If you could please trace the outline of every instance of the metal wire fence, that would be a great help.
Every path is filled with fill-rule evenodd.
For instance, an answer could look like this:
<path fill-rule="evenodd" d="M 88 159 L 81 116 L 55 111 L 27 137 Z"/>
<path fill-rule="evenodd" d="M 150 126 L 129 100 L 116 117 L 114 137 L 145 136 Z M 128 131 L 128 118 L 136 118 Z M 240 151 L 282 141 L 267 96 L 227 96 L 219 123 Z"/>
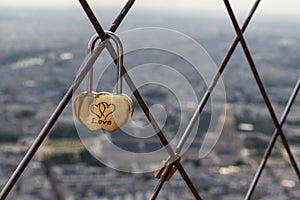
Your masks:
<path fill-rule="evenodd" d="M 181 157 L 180 152 L 190 133 L 201 114 L 222 74 L 234 52 L 238 44 L 240 43 L 262 97 L 272 119 L 273 123 L 276 128 L 271 138 L 247 193 L 244 199 L 251 199 L 253 193 L 274 147 L 278 136 L 279 136 L 283 144 L 292 166 L 300 182 L 300 171 L 298 166 L 282 128 L 286 120 L 290 110 L 295 100 L 300 87 L 300 78 L 295 86 L 280 120 L 280 122 L 276 116 L 273 108 L 258 71 L 243 35 L 258 7 L 261 1 L 257 0 L 254 3 L 241 28 L 237 21 L 233 10 L 228 0 L 224 0 L 225 6 L 235 31 L 236 35 L 219 66 L 212 81 L 196 109 L 182 137 L 175 150 L 170 147 L 167 139 L 149 109 L 136 86 L 127 72 L 125 66 L 122 66 L 123 76 L 142 110 L 152 126 L 162 144 L 169 154 L 167 165 L 164 171 L 152 193 L 151 199 L 156 199 L 173 168 L 178 170 L 182 178 L 189 188 L 195 199 L 202 199 L 201 195 L 201 191 L 197 191 L 196 188 L 181 163 Z M 72 97 L 74 92 L 83 80 L 86 75 L 91 69 L 91 65 L 83 68 L 47 122 L 44 126 L 8 181 L 2 190 L 0 195 L 0 199 L 4 200 L 8 195 L 41 145 Z M 87 15 L 101 41 L 105 41 L 108 37 L 86 0 L 79 0 L 80 4 Z M 136 0 L 128 0 L 119 14 L 115 19 L 108 31 L 115 32 Z M 108 50 L 112 58 L 116 58 L 117 54 L 109 41 L 104 48 Z"/>

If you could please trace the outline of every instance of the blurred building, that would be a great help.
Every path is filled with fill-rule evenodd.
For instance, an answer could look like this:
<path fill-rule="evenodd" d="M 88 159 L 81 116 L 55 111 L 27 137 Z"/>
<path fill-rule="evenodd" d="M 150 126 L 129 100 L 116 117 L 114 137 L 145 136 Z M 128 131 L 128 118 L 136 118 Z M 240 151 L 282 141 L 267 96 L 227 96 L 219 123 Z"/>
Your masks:
<path fill-rule="evenodd" d="M 242 141 L 240 138 L 236 129 L 236 122 L 234 116 L 232 112 L 231 104 L 227 104 L 224 113 L 220 115 L 218 122 L 218 126 L 224 126 L 219 130 L 222 130 L 221 134 L 217 143 L 214 149 L 215 154 L 217 154 L 218 158 L 218 164 L 222 166 L 235 165 L 242 161 L 241 151 L 243 146 Z"/>

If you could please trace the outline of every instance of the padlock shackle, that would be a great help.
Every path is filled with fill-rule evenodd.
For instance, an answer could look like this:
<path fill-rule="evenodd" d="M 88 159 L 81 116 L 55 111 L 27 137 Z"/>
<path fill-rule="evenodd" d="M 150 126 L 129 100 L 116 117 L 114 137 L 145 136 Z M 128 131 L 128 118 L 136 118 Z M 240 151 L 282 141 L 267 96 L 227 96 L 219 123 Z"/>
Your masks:
<path fill-rule="evenodd" d="M 113 58 L 117 60 L 118 69 L 117 78 L 117 94 L 122 94 L 122 85 L 123 65 L 123 46 L 121 41 L 119 37 L 114 34 L 113 32 L 109 31 L 105 31 L 108 40 L 106 41 L 107 43 L 109 39 L 112 39 L 115 43 L 117 47 L 117 58 Z M 100 39 L 99 36 L 95 34 L 96 35 L 93 35 L 88 44 L 89 54 L 89 56 L 91 56 L 93 52 L 96 45 L 96 42 Z M 90 92 L 92 91 L 93 87 L 93 68 L 91 68 L 91 70 L 89 72 L 87 82 L 87 91 Z M 100 41 L 99 45 L 103 45 L 104 44 L 100 44 L 104 41 Z"/>
<path fill-rule="evenodd" d="M 117 47 L 117 58 L 113 58 L 117 60 L 118 69 L 117 80 L 117 94 L 122 94 L 122 84 L 123 66 L 123 46 L 121 41 L 119 37 L 113 33 L 109 31 L 105 31 L 108 37 L 108 39 L 112 39 L 115 43 Z"/>
<path fill-rule="evenodd" d="M 97 41 L 100 39 L 98 35 L 94 34 L 96 35 L 93 35 L 88 44 L 88 53 L 89 55 L 87 56 L 92 56 L 92 54 L 93 52 Z M 93 89 L 93 68 L 92 66 L 88 73 L 87 78 L 87 92 L 91 92 Z"/>

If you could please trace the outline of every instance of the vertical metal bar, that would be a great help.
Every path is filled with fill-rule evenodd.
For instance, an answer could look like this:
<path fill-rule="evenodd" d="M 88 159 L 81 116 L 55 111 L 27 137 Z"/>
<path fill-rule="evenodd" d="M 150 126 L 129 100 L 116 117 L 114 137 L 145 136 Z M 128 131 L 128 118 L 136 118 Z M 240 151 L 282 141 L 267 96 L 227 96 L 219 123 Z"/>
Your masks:
<path fill-rule="evenodd" d="M 71 99 L 74 91 L 76 90 L 80 83 L 84 78 L 92 66 L 89 66 L 90 68 L 82 69 L 79 75 L 75 80 L 73 85 L 71 85 L 71 86 L 47 122 L 44 126 L 23 158 L 1 191 L 0 196 L 0 200 L 4 200 L 10 192 L 27 166 L 42 143 L 59 117 Z M 113 27 L 111 27 L 111 29 L 116 30 L 116 29 L 121 23 L 128 11 L 127 12 L 123 10 L 121 17 L 117 17 L 114 23 Z M 131 5 L 130 8 L 127 3 L 126 5 L 126 9 L 131 9 Z M 102 52 L 101 47 L 99 50 L 99 54 Z M 132 4 L 134 1 L 130 1 L 132 6 Z"/>
<path fill-rule="evenodd" d="M 98 35 L 94 35 L 90 40 L 88 44 L 88 55 L 91 56 L 94 50 L 96 42 L 99 38 Z M 93 67 L 92 67 L 89 72 L 87 76 L 87 92 L 91 92 L 93 89 Z"/>
<path fill-rule="evenodd" d="M 93 88 L 93 67 L 92 67 L 89 72 L 88 74 L 87 85 L 87 92 L 92 92 Z"/>
<path fill-rule="evenodd" d="M 124 73 L 123 75 L 128 85 L 132 92 L 142 109 L 147 118 L 156 132 L 161 142 L 164 146 L 170 156 L 175 160 L 177 157 L 171 147 L 170 147 L 168 142 L 162 131 L 159 127 L 156 121 L 141 96 L 139 92 L 135 86 L 132 80 L 128 74 L 124 66 L 122 66 L 122 72 Z M 86 0 L 79 0 L 81 4 L 92 23 L 101 40 L 103 41 L 107 39 L 107 37 L 99 22 L 97 20 L 91 9 L 87 3 Z M 196 199 L 201 199 L 198 193 L 190 180 L 188 176 L 184 173 L 183 168 L 180 162 L 176 162 L 175 164 L 178 169 L 181 173 L 181 175 L 186 175 L 181 177 L 183 178 L 194 195 Z M 108 40 L 107 44 L 106 48 L 107 48 L 112 58 L 116 58 L 117 56 L 115 51 L 110 42 Z M 114 61 L 117 66 L 117 62 L 115 59 Z"/>
<path fill-rule="evenodd" d="M 266 105 L 268 109 L 274 124 L 280 135 L 282 141 L 290 159 L 292 165 L 300 181 L 300 172 L 296 162 L 292 153 L 290 149 L 289 145 L 281 128 L 273 108 L 271 103 L 269 99 L 257 70 L 251 55 L 244 38 L 232 9 L 230 4 L 228 0 L 224 0 L 225 5 L 232 22 L 235 30 L 243 49 L 255 79 Z"/>
<path fill-rule="evenodd" d="M 178 154 L 180 153 L 194 126 L 202 112 L 206 104 L 209 99 L 212 92 L 220 77 L 224 70 L 236 47 L 239 41 L 238 37 L 236 37 L 232 43 L 230 47 L 220 65 L 215 75 L 214 76 L 213 80 L 209 86 L 201 101 L 193 115 L 185 131 L 176 148 L 175 152 Z M 244 32 L 245 31 L 261 0 L 257 0 L 253 6 L 251 10 L 242 27 L 242 32 Z"/>
<path fill-rule="evenodd" d="M 275 143 L 279 134 L 279 132 L 277 128 L 273 133 L 272 138 L 267 148 L 263 157 L 257 170 L 254 178 L 251 184 L 245 197 L 245 200 L 249 200 L 251 197 L 257 184 L 260 177 L 264 168 L 271 153 Z M 281 129 L 284 124 L 291 108 L 295 100 L 299 90 L 300 86 L 300 77 L 293 91 L 287 104 L 280 120 L 280 123 Z"/>
<path fill-rule="evenodd" d="M 122 77 L 123 71 L 122 73 L 123 59 L 123 53 L 124 55 L 123 49 L 123 45 L 120 39 L 113 33 L 109 31 L 105 33 L 110 36 L 110 37 L 115 43 L 117 47 L 117 65 L 118 69 L 117 78 L 117 93 L 120 94 L 122 93 Z"/>

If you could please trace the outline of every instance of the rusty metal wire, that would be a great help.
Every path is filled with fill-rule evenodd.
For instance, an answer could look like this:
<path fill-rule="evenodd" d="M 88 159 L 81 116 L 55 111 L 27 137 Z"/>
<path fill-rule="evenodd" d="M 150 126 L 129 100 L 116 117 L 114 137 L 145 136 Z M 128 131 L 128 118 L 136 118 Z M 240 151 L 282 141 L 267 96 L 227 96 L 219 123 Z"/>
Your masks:
<path fill-rule="evenodd" d="M 279 131 L 276 129 L 273 134 L 269 144 L 267 148 L 259 166 L 257 170 L 254 178 L 252 182 L 246 195 L 245 199 L 250 199 L 254 191 L 260 177 L 264 169 L 268 159 L 274 147 L 276 141 L 279 135 Z M 295 86 L 293 91 L 287 104 L 280 120 L 280 126 L 282 127 L 284 124 L 291 108 L 295 100 L 300 88 L 300 79 L 298 79 L 298 81 Z"/>
<path fill-rule="evenodd" d="M 244 38 L 243 34 L 240 29 L 237 21 L 230 4 L 228 0 L 224 0 L 225 5 L 232 22 L 235 30 L 240 42 L 253 74 L 262 96 L 266 105 L 268 109 L 273 122 L 279 134 L 290 159 L 292 165 L 300 181 L 300 172 L 299 167 L 298 167 L 294 157 L 290 149 L 290 147 L 282 130 L 275 113 L 271 103 L 265 89 L 252 57 Z"/>
<path fill-rule="evenodd" d="M 182 148 L 195 124 L 197 120 L 201 114 L 215 87 L 228 63 L 236 48 L 239 41 L 237 36 L 233 41 L 230 47 L 227 52 L 218 68 L 218 69 L 213 79 L 204 95 L 199 104 L 184 133 L 176 148 L 176 153 L 178 154 L 180 153 Z M 242 31 L 243 33 L 246 29 L 259 5 L 260 1 L 261 0 L 257 0 L 250 11 L 248 17 L 246 18 L 244 23 L 242 27 Z M 152 195 L 152 197 L 156 197 L 166 180 L 168 174 L 170 173 L 170 169 L 168 170 L 167 168 L 166 172 L 166 176 L 162 176 L 155 189 Z"/>
<path fill-rule="evenodd" d="M 128 85 L 147 118 L 150 123 L 158 136 L 161 142 L 167 151 L 170 156 L 173 160 L 177 160 L 177 156 L 178 157 L 170 146 L 168 141 L 161 129 L 159 127 L 155 119 L 149 109 L 132 80 L 128 74 L 124 66 L 122 66 L 122 70 L 123 72 L 122 77 L 123 75 Z M 86 1 L 87 0 L 79 0 L 83 8 L 95 29 L 99 36 L 102 41 L 106 40 L 108 38 L 107 37 L 102 27 Z M 186 183 L 196 199 L 202 199 L 198 193 L 192 182 L 185 171 L 180 162 L 176 162 L 174 163 L 182 176 L 182 177 Z M 116 58 L 117 56 L 115 51 L 111 44 L 108 42 L 106 47 L 108 50 L 112 58 Z M 115 62 L 117 64 L 115 59 L 114 63 Z"/>
<path fill-rule="evenodd" d="M 11 176 L 1 191 L 0 196 L 0 200 L 4 200 L 10 192 L 22 174 L 29 163 L 44 140 L 47 136 L 61 114 L 73 96 L 73 92 L 77 89 L 83 79 L 90 69 L 82 69 L 80 73 L 68 90 L 51 116 L 44 126 L 23 158 L 12 175 Z M 128 0 L 129 3 L 125 5 L 124 9 L 121 12 L 117 17 L 112 26 L 113 30 L 115 30 L 121 24 L 131 6 L 127 6 L 135 2 L 132 0 Z M 123 12 L 125 8 L 127 12 Z"/>

